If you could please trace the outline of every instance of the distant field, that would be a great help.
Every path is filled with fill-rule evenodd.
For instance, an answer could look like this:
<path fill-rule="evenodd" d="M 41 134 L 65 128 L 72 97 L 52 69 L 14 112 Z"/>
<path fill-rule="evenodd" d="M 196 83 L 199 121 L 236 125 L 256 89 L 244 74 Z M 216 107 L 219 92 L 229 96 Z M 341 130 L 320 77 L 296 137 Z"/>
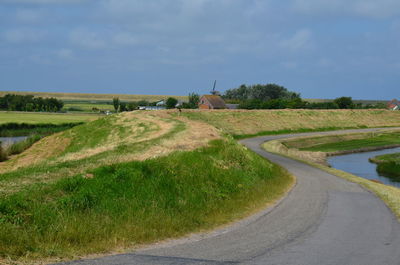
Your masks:
<path fill-rule="evenodd" d="M 170 97 L 178 98 L 176 99 L 181 100 L 188 100 L 187 96 L 163 95 L 137 95 L 131 94 L 133 95 L 125 94 L 101 94 L 79 93 L 62 93 L 40 92 L 31 92 L 9 91 L 0 91 L 0 97 L 6 94 L 30 95 L 34 95 L 36 97 L 54 97 L 60 99 L 64 101 L 79 101 L 83 102 L 89 101 L 89 103 L 99 103 L 96 101 L 105 101 L 110 102 L 113 98 L 118 97 L 122 101 L 138 101 L 143 100 L 152 101 L 156 101 Z"/>
<path fill-rule="evenodd" d="M 0 124 L 9 123 L 27 123 L 34 124 L 47 123 L 60 124 L 65 123 L 84 122 L 91 121 L 103 116 L 92 114 L 66 114 L 44 113 L 35 113 L 13 112 L 0 112 Z"/>
<path fill-rule="evenodd" d="M 105 111 L 107 110 L 112 111 L 114 110 L 114 106 L 113 105 L 104 103 L 105 104 L 100 104 L 92 103 L 94 104 L 88 103 L 65 103 L 63 109 L 67 111 L 74 109 L 74 110 L 78 110 L 82 111 L 87 112 L 93 111 L 93 108 L 95 108 L 101 111 Z"/>
<path fill-rule="evenodd" d="M 192 119 L 201 120 L 209 123 L 225 132 L 235 136 L 251 136 L 268 134 L 282 132 L 318 131 L 348 128 L 387 127 L 400 126 L 400 111 L 376 110 L 241 110 L 191 111 L 185 110 L 182 114 Z"/>

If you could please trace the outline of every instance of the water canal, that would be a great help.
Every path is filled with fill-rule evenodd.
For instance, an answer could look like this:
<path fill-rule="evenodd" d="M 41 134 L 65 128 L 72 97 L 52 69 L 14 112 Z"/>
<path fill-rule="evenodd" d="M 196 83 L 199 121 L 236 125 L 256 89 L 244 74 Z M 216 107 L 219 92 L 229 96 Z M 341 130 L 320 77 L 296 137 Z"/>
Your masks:
<path fill-rule="evenodd" d="M 15 137 L 0 137 L 0 141 L 2 146 L 13 144 L 17 142 L 23 141 L 23 140 L 27 139 L 27 136 L 19 136 Z"/>
<path fill-rule="evenodd" d="M 391 149 L 387 149 L 383 150 L 360 153 L 349 154 L 329 157 L 327 161 L 332 167 L 367 179 L 373 180 L 377 180 L 385 184 L 394 186 L 400 188 L 400 182 L 397 182 L 389 178 L 382 176 L 380 176 L 376 170 L 377 165 L 369 161 L 369 157 L 370 158 L 380 155 L 395 153 L 400 153 L 400 148 L 395 148 Z"/>

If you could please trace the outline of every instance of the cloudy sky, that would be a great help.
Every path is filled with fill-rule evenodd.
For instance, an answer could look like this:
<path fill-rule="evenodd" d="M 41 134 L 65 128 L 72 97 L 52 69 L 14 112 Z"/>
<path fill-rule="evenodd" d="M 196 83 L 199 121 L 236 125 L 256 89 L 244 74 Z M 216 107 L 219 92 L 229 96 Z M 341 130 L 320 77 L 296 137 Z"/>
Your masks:
<path fill-rule="evenodd" d="M 214 79 L 218 80 L 218 89 L 222 91 L 244 84 L 269 83 L 278 83 L 309 98 L 333 98 L 341 96 L 351 96 L 357 99 L 389 99 L 400 96 L 400 0 L 394 0 L 170 0 L 0 0 L 0 90 L 146 94 L 166 94 L 185 95 L 191 92 L 205 93 L 210 90 Z"/>

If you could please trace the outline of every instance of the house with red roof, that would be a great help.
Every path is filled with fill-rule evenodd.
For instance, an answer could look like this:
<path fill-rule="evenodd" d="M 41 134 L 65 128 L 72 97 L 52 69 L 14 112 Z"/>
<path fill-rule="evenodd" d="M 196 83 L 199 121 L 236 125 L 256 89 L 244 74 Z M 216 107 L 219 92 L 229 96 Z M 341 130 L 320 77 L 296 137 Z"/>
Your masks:
<path fill-rule="evenodd" d="M 389 101 L 387 105 L 388 109 L 393 110 L 400 110 L 400 102 L 396 99 L 391 100 L 390 103 Z"/>
<path fill-rule="evenodd" d="M 199 103 L 199 109 L 227 109 L 227 107 L 224 101 L 220 96 L 216 95 L 204 95 L 200 98 Z"/>

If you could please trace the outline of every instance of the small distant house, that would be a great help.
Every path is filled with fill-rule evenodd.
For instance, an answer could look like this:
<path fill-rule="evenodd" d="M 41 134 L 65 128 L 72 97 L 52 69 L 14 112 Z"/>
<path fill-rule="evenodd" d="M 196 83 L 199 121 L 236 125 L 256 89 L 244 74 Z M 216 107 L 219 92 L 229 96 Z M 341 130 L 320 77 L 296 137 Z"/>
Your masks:
<path fill-rule="evenodd" d="M 156 105 L 157 106 L 165 106 L 165 100 L 161 100 L 157 102 Z"/>
<path fill-rule="evenodd" d="M 204 95 L 200 98 L 199 103 L 199 109 L 227 109 L 227 107 L 224 101 L 220 96 L 216 95 Z"/>
<path fill-rule="evenodd" d="M 400 110 L 400 102 L 396 99 L 391 100 L 388 104 L 387 103 L 388 109 L 393 110 Z"/>
<path fill-rule="evenodd" d="M 141 110 L 164 110 L 167 108 L 164 106 L 139 106 L 138 109 Z"/>

